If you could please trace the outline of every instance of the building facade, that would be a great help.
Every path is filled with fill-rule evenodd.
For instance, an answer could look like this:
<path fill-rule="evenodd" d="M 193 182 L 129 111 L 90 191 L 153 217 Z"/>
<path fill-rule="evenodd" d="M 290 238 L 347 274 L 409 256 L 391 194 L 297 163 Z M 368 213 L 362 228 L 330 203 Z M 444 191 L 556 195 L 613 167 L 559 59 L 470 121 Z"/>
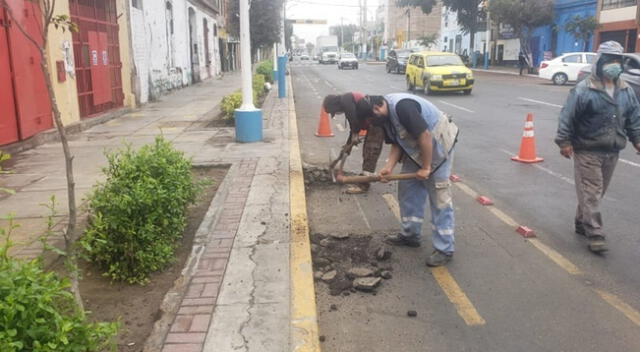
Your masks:
<path fill-rule="evenodd" d="M 597 8 L 597 15 L 600 26 L 596 34 L 596 41 L 598 44 L 605 41 L 612 40 L 618 41 L 624 47 L 626 52 L 637 52 L 640 48 L 639 23 L 640 25 L 640 11 L 637 0 L 598 0 Z"/>
<path fill-rule="evenodd" d="M 402 8 L 397 6 L 394 0 L 386 0 L 385 5 L 386 15 L 384 16 L 386 20 L 385 27 L 385 36 L 384 40 L 389 48 L 406 47 L 415 47 L 419 46 L 420 38 L 430 35 L 434 35 L 439 33 L 441 27 L 442 15 L 442 4 L 438 1 L 430 14 L 424 14 L 420 8 Z"/>

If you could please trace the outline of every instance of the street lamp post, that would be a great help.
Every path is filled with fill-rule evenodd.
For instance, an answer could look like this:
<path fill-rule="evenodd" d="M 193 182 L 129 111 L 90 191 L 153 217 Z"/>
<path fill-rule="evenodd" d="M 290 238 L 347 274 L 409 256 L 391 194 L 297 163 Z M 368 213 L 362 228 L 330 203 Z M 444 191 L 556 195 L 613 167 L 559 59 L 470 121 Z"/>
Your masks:
<path fill-rule="evenodd" d="M 280 44 L 281 48 L 280 51 L 280 55 L 277 60 L 278 86 L 278 98 L 286 98 L 286 67 L 288 59 L 286 55 L 286 1 L 287 0 L 283 1 L 282 16 L 282 27 Z"/>
<path fill-rule="evenodd" d="M 484 61 L 484 65 L 483 67 L 485 70 L 489 68 L 489 54 L 491 50 L 491 27 L 490 14 L 488 6 L 488 0 L 485 1 L 486 19 L 486 25 L 485 46 Z"/>
<path fill-rule="evenodd" d="M 253 101 L 252 79 L 251 56 L 250 31 L 249 8 L 248 0 L 240 0 L 239 4 L 240 26 L 241 62 L 242 94 L 242 106 L 234 111 L 235 121 L 236 141 L 244 143 L 262 141 L 262 111 L 254 106 Z"/>

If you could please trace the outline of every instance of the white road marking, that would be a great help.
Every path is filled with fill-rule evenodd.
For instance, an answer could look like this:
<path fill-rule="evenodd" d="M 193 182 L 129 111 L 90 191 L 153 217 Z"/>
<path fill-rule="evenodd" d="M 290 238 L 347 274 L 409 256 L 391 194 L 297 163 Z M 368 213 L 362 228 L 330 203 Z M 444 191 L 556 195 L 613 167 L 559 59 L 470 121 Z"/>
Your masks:
<path fill-rule="evenodd" d="M 620 161 L 621 162 L 625 164 L 637 167 L 640 167 L 640 164 L 627 160 L 623 159 L 619 159 Z"/>
<path fill-rule="evenodd" d="M 341 132 L 344 132 L 345 131 L 345 127 L 340 123 L 337 123 L 336 125 L 337 129 Z"/>
<path fill-rule="evenodd" d="M 359 197 L 358 197 L 355 195 L 352 196 L 355 198 L 357 206 L 363 219 L 365 223 L 365 224 L 369 230 L 372 230 L 372 228 L 363 210 L 359 201 Z"/>
<path fill-rule="evenodd" d="M 447 102 L 442 100 L 437 100 L 441 103 L 455 108 L 463 111 L 471 113 L 475 113 L 475 112 L 466 108 L 450 103 Z"/>
<path fill-rule="evenodd" d="M 560 105 L 554 104 L 528 98 L 520 97 L 518 99 L 526 101 L 544 105 L 550 106 L 558 108 L 562 108 L 564 106 Z"/>

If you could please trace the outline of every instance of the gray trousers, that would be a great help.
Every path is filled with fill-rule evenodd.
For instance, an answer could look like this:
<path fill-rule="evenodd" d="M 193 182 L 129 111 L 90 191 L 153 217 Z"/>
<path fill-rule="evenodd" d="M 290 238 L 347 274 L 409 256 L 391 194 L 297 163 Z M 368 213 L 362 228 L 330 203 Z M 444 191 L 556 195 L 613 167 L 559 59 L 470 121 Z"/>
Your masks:
<path fill-rule="evenodd" d="M 578 203 L 575 220 L 576 231 L 583 230 L 586 236 L 593 236 L 597 235 L 604 236 L 602 217 L 599 208 L 600 201 L 604 196 L 609 185 L 618 159 L 618 153 L 589 152 L 585 151 L 576 151 L 574 154 L 574 163 L 575 181 Z"/>

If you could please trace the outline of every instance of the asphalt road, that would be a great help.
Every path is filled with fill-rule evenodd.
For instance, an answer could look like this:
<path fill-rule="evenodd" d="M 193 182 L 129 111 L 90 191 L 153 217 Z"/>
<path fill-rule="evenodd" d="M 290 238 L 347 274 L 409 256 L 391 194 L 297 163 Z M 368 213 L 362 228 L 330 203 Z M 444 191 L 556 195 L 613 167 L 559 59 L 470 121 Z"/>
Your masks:
<path fill-rule="evenodd" d="M 636 201 L 640 194 L 640 159 L 630 147 L 622 153 L 611 187 L 601 206 L 610 249 L 606 255 L 596 256 L 587 251 L 585 242 L 572 232 L 576 201 L 573 179 L 573 163 L 561 157 L 553 141 L 559 112 L 571 86 L 558 87 L 537 79 L 476 72 L 476 84 L 471 96 L 447 93 L 426 97 L 442 110 L 453 115 L 461 130 L 454 170 L 464 181 L 453 186 L 457 220 L 456 255 L 446 270 L 429 270 L 423 261 L 431 251 L 428 222 L 425 227 L 425 241 L 420 249 L 395 249 L 389 264 L 393 267 L 393 279 L 384 282 L 375 295 L 358 293 L 347 296 L 330 296 L 325 283 L 316 283 L 321 334 L 325 336 L 324 351 L 640 351 L 640 270 L 640 242 Z M 337 150 L 347 137 L 346 124 L 342 116 L 332 121 L 334 138 L 314 137 L 323 95 L 353 91 L 380 94 L 405 91 L 404 75 L 385 74 L 384 66 L 361 64 L 359 70 L 338 70 L 336 66 L 293 62 L 291 69 L 304 163 L 323 167 L 328 164 L 331 149 Z M 307 194 L 311 233 L 350 233 L 354 236 L 372 235 L 374 244 L 380 242 L 383 234 L 398 231 L 398 221 L 394 211 L 395 184 L 375 184 L 367 195 L 347 196 L 338 185 L 309 185 Z M 546 161 L 533 165 L 518 164 L 509 160 L 518 150 L 526 115 L 534 113 L 538 153 Z M 514 231 L 516 225 L 525 225 L 535 230 L 538 239 L 528 241 Z M 357 150 L 348 160 L 347 170 L 360 172 L 361 158 Z M 483 207 L 474 200 L 476 195 L 488 195 L 495 203 L 495 207 Z M 412 318 L 407 316 L 407 310 L 415 310 L 419 316 Z M 384 163 L 386 148 L 378 165 Z"/>

